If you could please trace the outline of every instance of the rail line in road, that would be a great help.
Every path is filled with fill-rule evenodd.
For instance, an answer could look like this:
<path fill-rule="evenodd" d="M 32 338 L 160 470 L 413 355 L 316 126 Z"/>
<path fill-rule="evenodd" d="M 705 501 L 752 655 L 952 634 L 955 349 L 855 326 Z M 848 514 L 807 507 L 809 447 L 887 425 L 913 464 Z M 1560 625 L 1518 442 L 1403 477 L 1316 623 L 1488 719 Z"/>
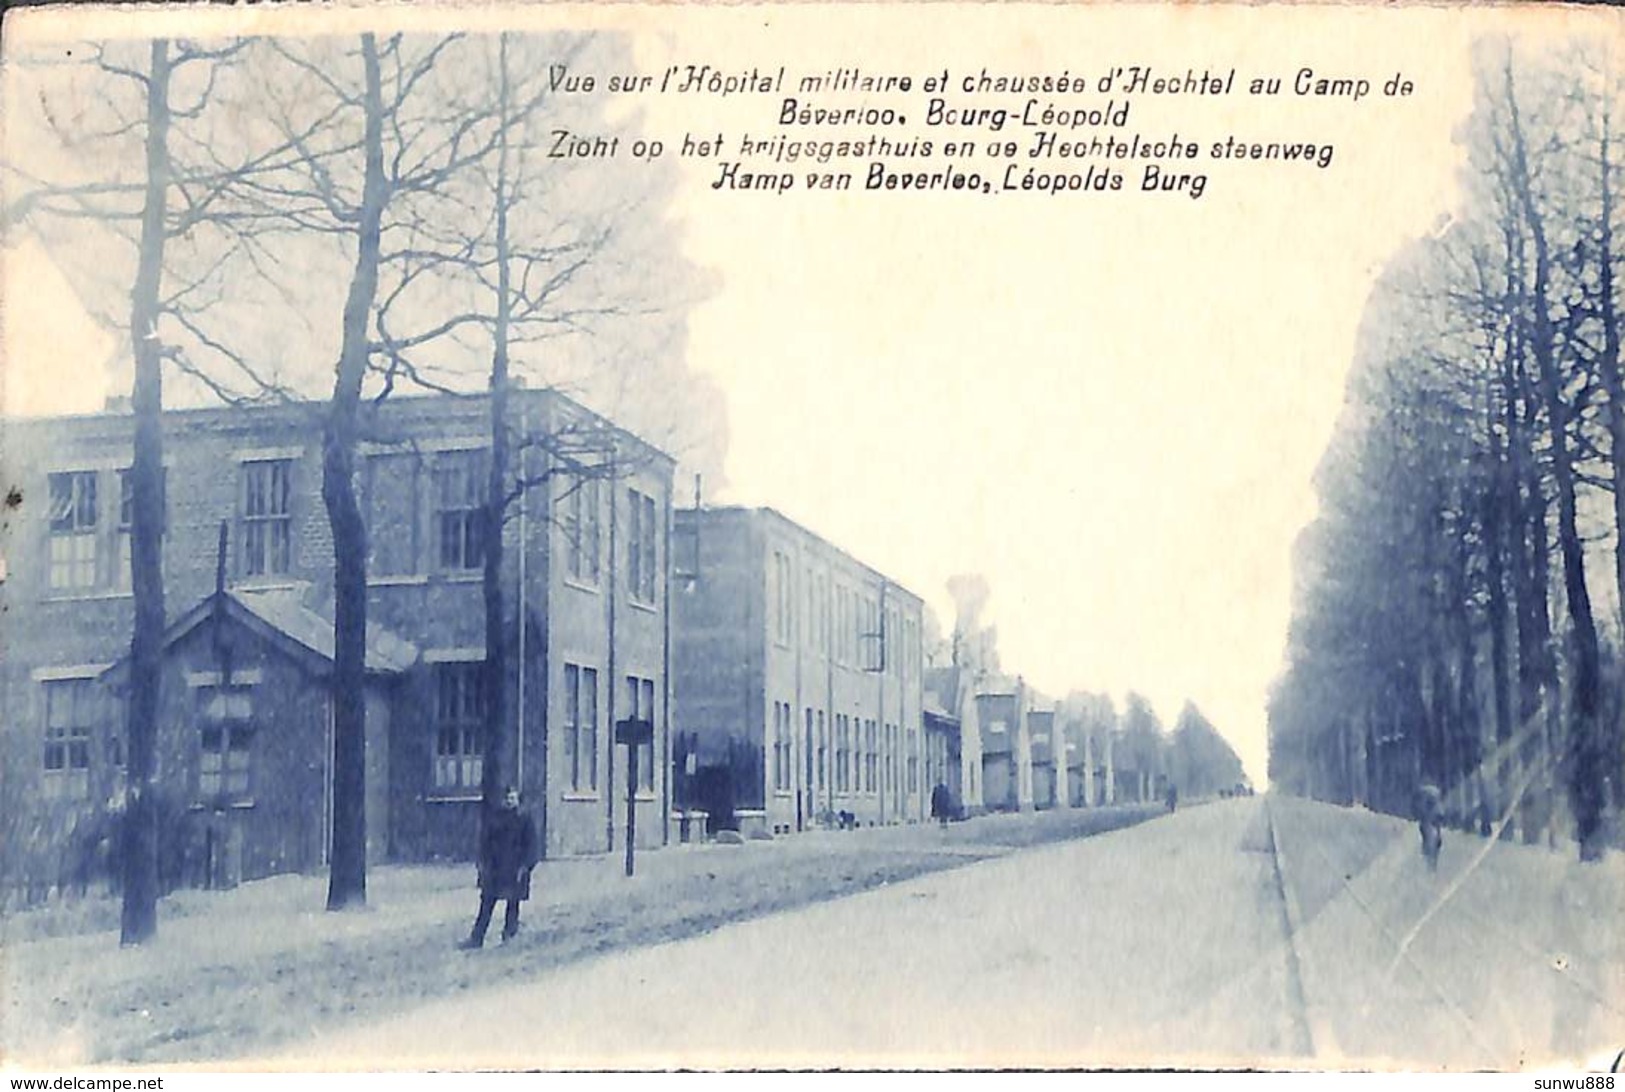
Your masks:
<path fill-rule="evenodd" d="M 1318 1056 L 1316 1030 L 1310 1012 L 1308 999 L 1303 980 L 1303 959 L 1299 943 L 1302 925 L 1302 914 L 1294 892 L 1286 882 L 1273 813 L 1266 795 L 1264 802 L 1270 855 L 1275 887 L 1279 898 L 1283 928 L 1287 944 L 1288 997 L 1287 1010 L 1296 1016 L 1296 1029 L 1301 1036 L 1301 1052 L 1310 1056 Z M 1323 1028 L 1320 1039 L 1325 1044 L 1329 1032 Z"/>
<path fill-rule="evenodd" d="M 1310 849 L 1327 873 L 1336 877 L 1339 897 L 1346 897 L 1394 955 L 1385 975 L 1389 980 L 1401 966 L 1487 1059 L 1503 1058 L 1506 1049 L 1489 1041 L 1481 1027 L 1461 1001 L 1440 983 L 1439 978 L 1395 931 L 1316 841 L 1309 840 Z M 1296 867 L 1312 867 L 1282 851 L 1275 811 L 1266 799 L 1266 813 L 1283 899 L 1291 930 L 1291 947 L 1305 1005 L 1306 1020 L 1317 1057 L 1336 1057 L 1338 1049 L 1316 967 L 1316 957 L 1309 949 L 1309 937 L 1293 891 Z M 1463 904 L 1452 905 L 1452 913 L 1462 915 L 1539 964 L 1551 969 L 1549 958 L 1521 938 Z M 1619 1012 L 1619 1007 L 1591 988 L 1567 975 L 1558 980 L 1590 1001 L 1603 1003 L 1610 1011 Z"/>
<path fill-rule="evenodd" d="M 1292 983 L 1288 1007 L 1298 1018 L 1298 1025 L 1303 1036 L 1303 1053 L 1314 1059 L 1336 1054 L 1336 1037 L 1331 1029 L 1331 1022 L 1310 1008 L 1310 991 L 1305 984 L 1305 958 L 1303 954 L 1303 908 L 1298 905 L 1297 893 L 1287 881 L 1287 867 L 1282 861 L 1284 854 L 1280 848 L 1280 838 L 1276 831 L 1276 814 L 1266 794 L 1264 798 L 1264 823 L 1269 831 L 1269 861 L 1276 877 L 1276 893 L 1280 898 L 1280 916 L 1287 935 L 1287 975 Z"/>

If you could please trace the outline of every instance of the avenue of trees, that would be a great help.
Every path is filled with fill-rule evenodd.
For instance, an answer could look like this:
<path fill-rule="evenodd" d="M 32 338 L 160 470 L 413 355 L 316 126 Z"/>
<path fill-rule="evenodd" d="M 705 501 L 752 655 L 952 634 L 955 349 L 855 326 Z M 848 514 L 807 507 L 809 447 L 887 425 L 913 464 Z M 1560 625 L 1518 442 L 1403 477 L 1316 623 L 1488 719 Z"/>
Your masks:
<path fill-rule="evenodd" d="M 1408 815 L 1424 782 L 1443 790 L 1447 814 L 1463 825 L 1532 843 L 1572 837 L 1582 861 L 1601 857 L 1622 798 L 1620 603 L 1625 595 L 1625 388 L 1621 362 L 1620 134 L 1613 131 L 1621 84 L 1605 53 L 1581 45 L 1536 59 L 1497 41 L 1476 52 L 1475 108 L 1459 136 L 1466 146 L 1460 206 L 1452 222 L 1391 260 L 1368 303 L 1342 417 L 1316 477 L 1321 511 L 1295 547 L 1296 598 L 1286 666 L 1270 704 L 1270 782 L 1291 792 Z"/>
<path fill-rule="evenodd" d="M 625 473 L 624 453 L 596 418 L 543 434 L 513 419 L 505 400 L 516 379 L 559 387 L 713 474 L 726 441 L 716 391 L 683 370 L 682 315 L 702 280 L 681 260 L 666 212 L 674 177 L 661 165 L 602 171 L 546 157 L 552 128 L 609 124 L 589 96 L 554 96 L 551 65 L 609 62 L 625 43 L 587 36 L 386 36 L 94 44 L 18 58 L 11 91 L 38 107 L 26 156 L 8 148 L 8 231 L 35 236 L 77 285 L 85 308 L 126 346 L 134 420 L 132 546 L 134 615 L 127 725 L 128 761 L 120 850 L 124 943 L 141 943 L 156 931 L 158 828 L 153 777 L 159 645 L 166 618 L 162 573 L 162 416 L 166 387 L 233 403 L 312 398 L 312 434 L 322 436 L 322 496 L 334 545 L 334 812 L 328 908 L 366 902 L 362 703 L 368 545 L 357 486 L 357 446 L 375 436 L 376 408 L 393 391 L 490 391 L 491 429 L 482 521 L 488 661 L 484 796 L 493 804 L 511 773 L 504 634 L 517 622 L 502 595 L 503 538 L 515 499 L 557 473 L 578 481 Z"/>

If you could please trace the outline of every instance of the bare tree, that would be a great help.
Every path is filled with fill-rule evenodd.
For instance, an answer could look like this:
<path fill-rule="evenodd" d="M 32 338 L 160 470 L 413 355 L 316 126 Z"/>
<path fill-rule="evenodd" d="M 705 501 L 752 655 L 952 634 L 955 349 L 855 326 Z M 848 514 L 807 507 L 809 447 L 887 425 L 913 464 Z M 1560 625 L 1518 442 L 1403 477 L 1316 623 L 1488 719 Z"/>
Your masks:
<path fill-rule="evenodd" d="M 469 375 L 467 361 L 482 344 L 490 353 L 490 435 L 478 545 L 487 609 L 487 743 L 481 793 L 493 802 L 505 782 L 512 741 L 506 650 L 509 615 L 502 593 L 504 527 L 517 496 L 567 469 L 578 477 L 608 474 L 614 460 L 596 456 L 608 432 L 601 419 L 584 420 L 559 433 L 515 437 L 510 403 L 512 345 L 630 310 L 613 292 L 600 302 L 565 301 L 564 294 L 601 255 L 605 230 L 575 208 L 539 224 L 526 186 L 544 154 L 535 132 L 547 94 L 546 63 L 530 63 L 519 80 L 508 60 L 509 35 L 497 38 L 495 64 L 481 65 L 485 40 L 450 37 L 424 40 L 364 35 L 357 53 L 276 42 L 277 67 L 301 82 L 272 105 L 272 120 L 285 138 L 309 129 L 312 110 L 323 122 L 292 169 L 261 183 L 256 195 L 267 214 L 280 213 L 290 226 L 344 239 L 354 248 L 339 355 L 324 431 L 323 489 L 335 554 L 335 826 L 328 903 L 331 910 L 365 901 L 364 732 L 361 685 L 365 635 L 366 530 L 355 490 L 355 448 L 368 424 L 369 409 L 401 386 L 453 391 Z M 585 230 L 560 237 L 560 225 L 578 224 Z M 306 92 L 325 103 L 312 108 Z"/>
<path fill-rule="evenodd" d="M 87 176 L 84 158 L 69 159 L 79 177 L 46 178 L 22 168 L 12 169 L 20 192 L 8 212 L 11 219 L 46 234 L 65 223 L 89 231 L 104 247 L 110 239 L 127 243 L 135 260 L 124 331 L 132 352 L 133 455 L 127 480 L 131 495 L 131 580 L 134 614 L 128 677 L 127 788 L 119 856 L 122 872 L 121 944 L 141 944 L 156 934 L 158 886 L 158 808 L 154 781 L 161 647 L 165 618 L 162 554 L 164 516 L 162 408 L 165 363 L 218 387 L 221 365 L 242 366 L 243 358 L 207 329 L 204 318 L 219 300 L 218 287 L 235 261 L 250 255 L 255 244 L 253 224 L 237 219 L 229 197 L 241 180 L 271 162 L 278 152 L 241 146 L 230 160 L 217 155 L 209 161 L 177 158 L 172 147 L 177 126 L 203 118 L 214 102 L 219 75 L 233 67 L 243 43 L 212 46 L 156 39 L 148 44 L 145 68 L 106 45 L 91 46 L 89 69 L 116 88 L 103 101 L 114 122 L 81 118 L 78 132 L 58 127 L 55 112 L 46 111 L 63 144 L 76 152 L 93 148 L 111 161 L 139 135 L 139 181 Z M 108 327 L 115 321 L 99 300 L 89 299 L 88 309 Z M 190 243 L 188 255 L 173 257 L 169 244 L 177 239 Z M 121 108 L 136 101 L 141 109 L 127 117 Z"/>

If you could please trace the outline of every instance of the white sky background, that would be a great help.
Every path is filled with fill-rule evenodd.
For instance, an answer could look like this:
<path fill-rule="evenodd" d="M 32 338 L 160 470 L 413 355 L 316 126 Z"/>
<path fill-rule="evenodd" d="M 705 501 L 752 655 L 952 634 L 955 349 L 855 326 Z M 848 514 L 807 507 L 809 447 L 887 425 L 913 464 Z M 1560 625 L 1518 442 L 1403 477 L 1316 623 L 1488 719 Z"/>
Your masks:
<path fill-rule="evenodd" d="M 687 256 L 716 275 L 720 288 L 690 316 L 688 362 L 720 383 L 728 406 L 727 488 L 709 500 L 775 506 L 922 594 L 951 627 L 950 574 L 978 570 L 989 580 L 1003 663 L 1057 698 L 1074 689 L 1146 692 L 1170 726 L 1185 698 L 1199 704 L 1263 783 L 1266 690 L 1280 668 L 1290 604 L 1292 539 L 1315 512 L 1310 477 L 1331 433 L 1367 292 L 1383 262 L 1408 239 L 1432 231 L 1453 208 L 1460 151 L 1451 134 L 1470 108 L 1469 47 L 1476 35 L 1504 28 L 1527 34 L 1617 27 L 1611 12 L 1439 9 L 885 6 L 655 9 L 615 6 L 530 12 L 537 23 L 632 27 L 642 70 L 658 75 L 670 63 L 706 63 L 728 70 L 784 64 L 795 74 L 855 65 L 874 72 L 1097 73 L 1107 65 L 1151 64 L 1163 72 L 1239 68 L 1230 99 L 1137 99 L 1130 132 L 1215 139 L 1335 141 L 1334 166 L 1210 164 L 1206 195 L 971 196 L 712 192 L 716 161 L 689 160 L 677 209 Z M 5 284 L 6 400 L 12 413 L 98 408 L 110 339 L 70 321 L 72 293 L 35 248 L 9 250 Z M 776 136 L 777 97 L 641 97 L 643 128 L 674 152 L 684 133 Z M 1418 85 L 1410 100 L 1326 101 L 1291 96 L 1291 77 L 1303 67 L 1380 82 L 1401 70 Z M 1276 100 L 1251 100 L 1241 86 L 1250 75 L 1281 75 L 1289 88 Z M 238 33 L 247 12 L 188 15 Z M 923 129 L 908 128 L 936 141 L 989 132 Z M 473 14 L 421 13 L 441 26 L 470 23 Z M 259 12 L 260 30 L 287 29 L 281 13 Z M 923 117 L 925 96 L 917 90 L 900 104 Z M 842 131 L 801 129 L 791 136 L 841 137 Z M 1028 143 L 1028 132 L 1008 127 L 998 138 Z"/>

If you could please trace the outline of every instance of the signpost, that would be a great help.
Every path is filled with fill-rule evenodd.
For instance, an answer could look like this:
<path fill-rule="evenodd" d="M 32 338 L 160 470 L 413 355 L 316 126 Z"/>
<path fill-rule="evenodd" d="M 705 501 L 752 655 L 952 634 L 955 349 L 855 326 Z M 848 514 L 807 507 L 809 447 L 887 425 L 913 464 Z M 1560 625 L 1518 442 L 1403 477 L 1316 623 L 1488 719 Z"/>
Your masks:
<path fill-rule="evenodd" d="M 634 873 L 634 863 L 639 747 L 645 743 L 653 743 L 653 721 L 628 718 L 615 722 L 614 742 L 618 745 L 625 744 L 628 749 L 627 776 L 627 808 L 625 842 L 625 875 L 631 877 Z"/>

